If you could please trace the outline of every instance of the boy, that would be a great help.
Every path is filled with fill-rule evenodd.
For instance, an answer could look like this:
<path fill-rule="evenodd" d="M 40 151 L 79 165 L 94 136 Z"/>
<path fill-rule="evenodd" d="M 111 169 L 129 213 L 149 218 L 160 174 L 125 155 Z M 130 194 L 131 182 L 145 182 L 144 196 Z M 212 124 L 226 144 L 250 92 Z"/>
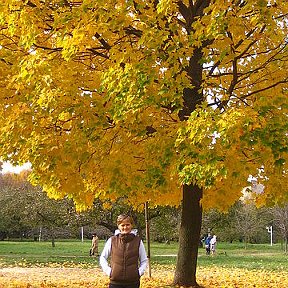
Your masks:
<path fill-rule="evenodd" d="M 110 278 L 109 288 L 140 288 L 140 277 L 143 275 L 147 265 L 147 257 L 144 245 L 140 237 L 136 235 L 136 231 L 132 229 L 134 223 L 132 218 L 128 215 L 122 214 L 118 216 L 117 221 L 118 230 L 115 231 L 115 235 L 109 238 L 106 243 L 100 257 L 100 264 L 103 270 Z M 108 259 L 110 256 L 110 264 L 109 266 Z"/>

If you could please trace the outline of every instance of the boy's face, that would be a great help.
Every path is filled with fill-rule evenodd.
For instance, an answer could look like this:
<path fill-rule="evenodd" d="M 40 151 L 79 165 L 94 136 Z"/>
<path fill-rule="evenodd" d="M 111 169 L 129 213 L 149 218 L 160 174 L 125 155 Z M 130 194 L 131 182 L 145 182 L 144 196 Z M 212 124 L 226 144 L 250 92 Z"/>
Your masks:
<path fill-rule="evenodd" d="M 119 231 L 120 229 L 121 234 L 126 234 L 130 233 L 132 229 L 132 225 L 129 219 L 124 219 L 118 226 Z"/>

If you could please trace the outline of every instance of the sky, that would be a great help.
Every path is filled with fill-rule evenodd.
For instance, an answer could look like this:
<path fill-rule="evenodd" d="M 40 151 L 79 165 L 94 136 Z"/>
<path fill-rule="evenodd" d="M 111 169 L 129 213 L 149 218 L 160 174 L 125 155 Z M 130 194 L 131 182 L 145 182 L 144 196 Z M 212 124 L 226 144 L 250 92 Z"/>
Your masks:
<path fill-rule="evenodd" d="M 3 162 L 1 173 L 8 173 L 10 172 L 15 173 L 19 173 L 24 170 L 31 168 L 31 164 L 29 163 L 25 163 L 24 165 L 18 166 L 13 166 L 11 163 L 7 162 Z"/>

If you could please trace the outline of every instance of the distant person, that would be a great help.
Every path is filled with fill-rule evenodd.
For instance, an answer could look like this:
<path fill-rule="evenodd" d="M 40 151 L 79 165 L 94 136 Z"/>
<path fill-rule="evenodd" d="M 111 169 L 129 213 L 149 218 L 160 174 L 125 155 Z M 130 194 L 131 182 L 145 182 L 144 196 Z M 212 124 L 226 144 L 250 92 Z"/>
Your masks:
<path fill-rule="evenodd" d="M 92 242 L 90 252 L 90 256 L 94 256 L 95 255 L 99 256 L 98 247 L 98 242 L 99 240 L 95 232 L 92 236 Z"/>
<path fill-rule="evenodd" d="M 143 275 L 147 265 L 147 258 L 145 248 L 143 243 L 139 236 L 135 235 L 137 231 L 132 229 L 134 223 L 131 216 L 122 214 L 118 216 L 117 221 L 118 230 L 115 231 L 115 235 L 109 238 L 106 243 L 100 257 L 100 264 L 103 270 L 110 278 L 109 288 L 140 288 L 140 277 Z M 108 262 L 108 257 L 111 260 Z"/>
<path fill-rule="evenodd" d="M 210 247 L 210 242 L 212 238 L 213 237 L 209 234 L 208 234 L 204 242 L 206 253 L 206 255 L 210 255 L 211 250 Z"/>
<path fill-rule="evenodd" d="M 210 241 L 210 247 L 211 253 L 213 256 L 216 252 L 216 250 L 217 236 L 215 235 L 213 235 L 212 239 Z"/>

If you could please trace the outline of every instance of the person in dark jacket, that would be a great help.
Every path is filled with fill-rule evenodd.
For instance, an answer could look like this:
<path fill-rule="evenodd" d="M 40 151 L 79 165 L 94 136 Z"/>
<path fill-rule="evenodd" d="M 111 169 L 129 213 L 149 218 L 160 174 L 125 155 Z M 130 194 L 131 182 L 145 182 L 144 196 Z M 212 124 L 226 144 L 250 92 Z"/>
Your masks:
<path fill-rule="evenodd" d="M 140 288 L 140 277 L 144 274 L 147 264 L 147 257 L 144 245 L 139 236 L 137 236 L 137 231 L 132 229 L 134 223 L 132 217 L 128 215 L 122 214 L 118 216 L 117 221 L 118 230 L 115 231 L 115 235 L 108 239 L 100 256 L 100 264 L 103 270 L 110 278 L 109 288 Z M 110 263 L 107 261 L 110 257 Z"/>
<path fill-rule="evenodd" d="M 209 235 L 206 237 L 204 244 L 205 242 L 206 255 L 210 255 L 211 249 L 210 242 L 212 238 L 211 234 L 207 234 Z"/>

